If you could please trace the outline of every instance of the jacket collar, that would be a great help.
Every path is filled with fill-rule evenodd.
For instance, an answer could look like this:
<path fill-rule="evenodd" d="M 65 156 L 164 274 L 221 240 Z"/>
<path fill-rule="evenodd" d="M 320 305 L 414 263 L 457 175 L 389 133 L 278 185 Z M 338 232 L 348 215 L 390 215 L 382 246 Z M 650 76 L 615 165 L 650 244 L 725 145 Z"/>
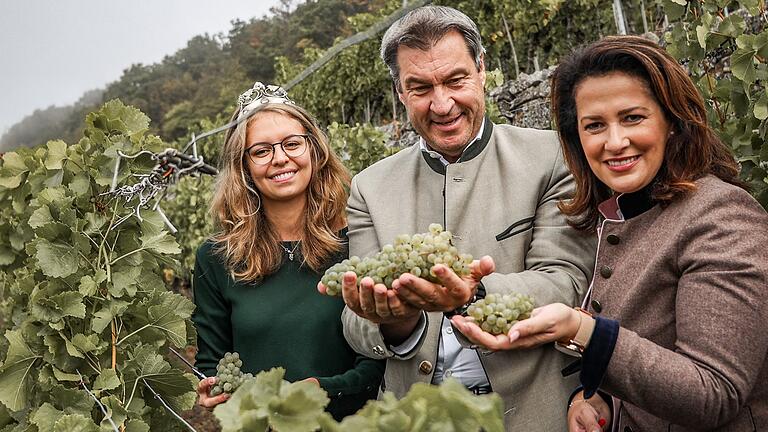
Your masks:
<path fill-rule="evenodd" d="M 654 207 L 656 203 L 652 198 L 652 192 L 654 181 L 653 182 L 637 192 L 615 194 L 598 205 L 598 209 L 605 219 L 621 221 L 628 220 L 641 214 Z"/>
<path fill-rule="evenodd" d="M 468 161 L 479 155 L 487 146 L 492 134 L 493 124 L 487 114 L 484 119 L 483 131 L 481 136 L 467 147 L 466 150 L 455 163 L 459 163 Z M 445 176 L 446 170 L 445 165 L 438 159 L 432 157 L 427 152 L 422 150 L 421 152 L 422 156 L 429 167 L 434 171 Z"/>

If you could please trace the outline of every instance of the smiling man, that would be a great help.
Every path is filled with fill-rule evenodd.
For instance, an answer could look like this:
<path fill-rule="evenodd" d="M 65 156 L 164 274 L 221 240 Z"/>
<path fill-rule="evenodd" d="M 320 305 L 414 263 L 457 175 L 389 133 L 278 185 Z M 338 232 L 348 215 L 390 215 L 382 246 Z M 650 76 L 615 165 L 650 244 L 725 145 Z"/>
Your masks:
<path fill-rule="evenodd" d="M 594 240 L 569 227 L 556 205 L 571 196 L 573 187 L 553 132 L 493 124 L 485 113 L 483 49 L 477 27 L 465 14 L 447 7 L 428 6 L 413 10 L 391 26 L 383 37 L 381 52 L 409 118 L 421 138 L 420 143 L 373 165 L 353 178 L 348 205 L 350 255 L 366 256 L 393 242 L 398 234 L 425 232 L 430 223 L 439 223 L 454 234 L 453 243 L 459 250 L 476 256 L 491 255 L 473 264 L 473 276 L 461 279 L 445 266 L 435 266 L 441 285 L 405 274 L 393 283 L 392 291 L 364 277 L 358 290 L 353 273 L 345 274 L 342 292 L 347 306 L 344 315 L 345 335 L 353 348 L 370 357 L 388 359 L 384 387 L 401 398 L 415 382 L 437 383 L 452 376 L 478 395 L 494 391 L 504 398 L 506 429 L 513 431 L 563 431 L 568 397 L 577 384 L 573 378 L 564 379 L 559 372 L 571 361 L 551 347 L 489 354 L 461 346 L 444 314 L 468 303 L 477 293 L 530 293 L 540 305 L 556 302 L 576 305 L 585 292 L 593 264 Z"/>

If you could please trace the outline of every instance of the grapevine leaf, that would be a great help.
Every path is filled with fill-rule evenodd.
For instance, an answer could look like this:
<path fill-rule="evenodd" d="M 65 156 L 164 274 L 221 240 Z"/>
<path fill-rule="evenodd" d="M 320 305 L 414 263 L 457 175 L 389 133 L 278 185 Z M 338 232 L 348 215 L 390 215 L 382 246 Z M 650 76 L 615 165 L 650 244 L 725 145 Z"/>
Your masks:
<path fill-rule="evenodd" d="M 54 141 L 49 141 L 46 145 L 48 152 L 44 164 L 48 170 L 59 170 L 63 168 L 63 162 L 66 158 L 67 144 L 63 141 L 58 140 Z"/>
<path fill-rule="evenodd" d="M 31 374 L 35 360 L 39 357 L 29 357 L 31 358 L 20 359 L 13 362 L 6 361 L 0 369 L 0 402 L 12 411 L 19 411 L 28 405 L 28 401 L 30 397 L 30 389 L 32 382 Z"/>
<path fill-rule="evenodd" d="M 90 179 L 86 173 L 81 172 L 81 173 L 76 174 L 68 184 L 67 187 L 77 196 L 82 196 L 88 193 L 90 189 Z"/>
<path fill-rule="evenodd" d="M 140 239 L 142 248 L 152 250 L 161 254 L 179 254 L 181 251 L 176 240 L 165 232 L 161 232 L 154 235 L 143 235 Z"/>
<path fill-rule="evenodd" d="M 709 34 L 709 26 L 701 25 L 696 27 L 696 31 L 697 39 L 699 43 L 702 48 L 706 48 L 707 44 L 706 42 Z"/>
<path fill-rule="evenodd" d="M 58 321 L 64 317 L 71 316 L 79 318 L 84 318 L 86 312 L 82 294 L 75 291 L 64 292 L 51 296 L 41 290 L 32 300 L 32 312 L 39 320 L 54 322 Z"/>
<path fill-rule="evenodd" d="M 5 337 L 8 342 L 8 349 L 6 355 L 5 363 L 6 365 L 17 361 L 36 356 L 25 340 L 21 330 L 7 330 L 5 333 Z"/>
<path fill-rule="evenodd" d="M 24 161 L 23 157 L 15 152 L 8 152 L 3 155 L 3 161 L 2 168 L 0 168 L 0 186 L 10 189 L 15 189 L 20 185 L 25 177 L 25 175 L 29 170 Z"/>
<path fill-rule="evenodd" d="M 78 269 L 78 257 L 77 252 L 71 246 L 59 243 L 52 243 L 44 239 L 39 239 L 36 245 L 37 251 L 35 256 L 38 262 L 38 265 L 44 274 L 51 277 L 66 277 L 75 273 Z"/>
<path fill-rule="evenodd" d="M 74 346 L 78 348 L 78 350 L 84 353 L 88 353 L 99 349 L 99 345 L 101 341 L 97 335 L 93 334 L 86 336 L 84 334 L 78 333 L 72 338 L 72 342 Z"/>
<path fill-rule="evenodd" d="M 740 0 L 739 3 L 744 7 L 748 9 L 749 13 L 753 15 L 753 16 L 757 16 L 760 10 L 760 6 L 761 0 Z"/>
<path fill-rule="evenodd" d="M 89 275 L 85 275 L 80 280 L 79 291 L 84 297 L 89 296 L 93 296 L 97 291 L 97 285 L 94 279 Z"/>
<path fill-rule="evenodd" d="M 300 381 L 282 386 L 280 390 L 280 402 L 270 404 L 271 411 L 269 416 L 270 424 L 276 431 L 284 431 L 311 432 L 317 430 L 319 426 L 317 418 L 329 401 L 327 393 L 312 383 Z"/>
<path fill-rule="evenodd" d="M 49 403 L 43 403 L 30 417 L 30 422 L 36 425 L 40 431 L 52 431 L 57 420 L 58 420 L 64 415 L 63 411 L 58 410 Z"/>
<path fill-rule="evenodd" d="M 257 431 L 268 430 L 267 411 L 267 402 L 276 395 L 284 373 L 283 368 L 277 368 L 266 372 L 261 372 L 252 380 L 247 380 L 235 391 L 226 403 L 217 405 L 214 409 L 214 415 L 219 421 L 223 432 L 239 432 L 249 430 Z M 256 394 L 257 392 L 261 394 L 260 398 Z M 256 409 L 261 406 L 261 410 Z M 257 398 L 261 399 L 259 403 Z"/>
<path fill-rule="evenodd" d="M 763 31 L 762 33 L 755 35 L 755 39 L 753 40 L 752 47 L 756 50 L 758 55 L 763 59 L 768 58 L 768 31 Z"/>
<path fill-rule="evenodd" d="M 743 81 L 750 84 L 754 82 L 756 70 L 755 71 L 754 59 L 755 51 L 751 49 L 738 48 L 731 56 L 731 66 L 734 76 Z"/>
<path fill-rule="evenodd" d="M 150 432 L 150 428 L 147 423 L 139 419 L 130 419 L 126 424 L 125 432 Z"/>
<path fill-rule="evenodd" d="M 67 413 L 79 413 L 85 415 L 89 415 L 94 405 L 94 401 L 90 397 L 84 390 L 66 388 L 57 384 L 51 391 L 51 396 L 60 406 L 64 407 Z"/>
<path fill-rule="evenodd" d="M 62 317 L 72 316 L 78 318 L 85 318 L 85 306 L 83 302 L 83 296 L 78 292 L 64 292 L 53 296 L 49 299 L 62 311 Z"/>
<path fill-rule="evenodd" d="M 141 267 L 129 267 L 123 271 L 115 271 L 112 276 L 112 285 L 109 290 L 110 294 L 116 297 L 120 297 L 125 293 L 132 297 L 136 294 L 136 280 L 141 272 Z"/>
<path fill-rule="evenodd" d="M 719 33 L 732 38 L 735 38 L 743 34 L 746 28 L 746 24 L 744 18 L 737 14 L 731 14 L 726 18 L 722 21 L 718 28 L 718 33 Z"/>
<path fill-rule="evenodd" d="M 90 419 L 80 414 L 68 414 L 62 416 L 55 424 L 53 428 L 53 432 L 98 432 L 99 430 L 98 426 Z"/>
<path fill-rule="evenodd" d="M 764 92 L 761 97 L 756 102 L 754 108 L 754 117 L 760 120 L 765 120 L 768 116 L 768 95 Z"/>
<path fill-rule="evenodd" d="M 181 412 L 191 409 L 194 405 L 197 399 L 197 395 L 194 390 L 197 386 L 198 380 L 193 374 L 183 374 L 182 376 L 188 381 L 184 385 L 182 380 L 174 377 L 174 386 L 169 393 L 167 385 L 171 382 L 166 377 L 158 385 L 158 379 L 147 379 L 147 381 L 152 387 L 156 391 L 160 394 L 168 405 L 176 412 Z M 185 390 L 180 394 L 173 394 L 182 391 L 175 386 L 183 386 Z M 154 398 L 151 399 L 156 403 Z"/>
<path fill-rule="evenodd" d="M 60 381 L 64 381 L 79 382 L 81 378 L 76 374 L 66 373 L 59 369 L 54 366 L 52 366 L 53 373 L 55 378 Z"/>
<path fill-rule="evenodd" d="M 0 428 L 1 428 L 6 425 L 13 421 L 13 418 L 6 408 L 3 404 L 0 404 Z M 7 429 L 0 429 L 0 431 L 4 431 Z"/>
<path fill-rule="evenodd" d="M 110 417 L 116 425 L 122 425 L 127 417 L 127 411 L 115 396 L 101 398 L 101 402 L 107 410 L 107 416 L 100 423 L 102 430 L 113 430 L 108 420 Z"/>
<path fill-rule="evenodd" d="M 65 337 L 66 336 L 61 335 L 62 338 L 65 342 L 65 347 L 68 355 L 72 357 L 84 359 L 85 357 L 70 340 Z"/>
<path fill-rule="evenodd" d="M 60 211 L 71 206 L 74 197 L 70 197 L 66 195 L 66 189 L 62 187 L 47 187 L 38 194 L 37 199 L 39 203 L 52 205 L 54 210 Z"/>
<path fill-rule="evenodd" d="M 112 300 L 103 308 L 95 313 L 91 323 L 91 329 L 97 334 L 102 332 L 109 324 L 112 319 L 117 316 L 122 315 L 130 304 L 130 303 L 120 300 Z"/>
<path fill-rule="evenodd" d="M 31 228 L 35 229 L 43 226 L 49 223 L 53 223 L 54 220 L 51 214 L 50 209 L 47 205 L 43 205 L 35 210 L 30 217 L 28 223 Z"/>
<path fill-rule="evenodd" d="M 95 390 L 109 390 L 114 389 L 120 386 L 121 382 L 117 375 L 116 371 L 113 369 L 103 369 L 99 375 L 94 382 L 93 386 Z"/>

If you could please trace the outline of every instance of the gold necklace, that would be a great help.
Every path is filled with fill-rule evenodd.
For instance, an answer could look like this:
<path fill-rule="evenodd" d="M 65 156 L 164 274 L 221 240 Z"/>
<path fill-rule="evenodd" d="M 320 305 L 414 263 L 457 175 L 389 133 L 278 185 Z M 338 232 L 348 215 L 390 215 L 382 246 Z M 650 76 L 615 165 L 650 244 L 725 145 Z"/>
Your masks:
<path fill-rule="evenodd" d="M 289 260 L 292 261 L 294 260 L 294 254 L 297 249 L 300 245 L 301 240 L 298 240 L 292 250 L 290 250 L 284 246 L 283 245 L 281 241 L 279 244 L 280 246 L 288 255 Z"/>

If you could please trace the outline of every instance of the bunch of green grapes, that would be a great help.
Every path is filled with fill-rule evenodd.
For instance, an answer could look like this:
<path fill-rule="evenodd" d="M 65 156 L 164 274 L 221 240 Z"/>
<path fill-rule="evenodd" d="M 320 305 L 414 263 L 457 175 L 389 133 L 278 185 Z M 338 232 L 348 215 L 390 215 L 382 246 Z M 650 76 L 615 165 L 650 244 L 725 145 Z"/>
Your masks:
<path fill-rule="evenodd" d="M 469 319 L 479 325 L 483 331 L 496 335 L 509 333 L 510 328 L 517 322 L 529 318 L 534 306 L 534 299 L 530 296 L 517 293 L 509 294 L 496 294 L 490 293 L 484 298 L 476 301 L 467 307 L 466 313 Z"/>
<path fill-rule="evenodd" d="M 227 352 L 217 365 L 217 381 L 210 393 L 211 396 L 216 396 L 223 393 L 232 393 L 246 380 L 254 377 L 251 373 L 243 374 L 241 370 L 242 362 L 237 352 L 231 353 Z"/>
<path fill-rule="evenodd" d="M 371 257 L 361 258 L 353 256 L 333 266 L 327 270 L 321 280 L 327 289 L 327 295 L 339 295 L 342 287 L 342 279 L 345 272 L 351 271 L 356 273 L 358 282 L 366 276 L 371 277 L 377 284 L 382 283 L 391 289 L 392 282 L 405 272 L 434 282 L 438 281 L 432 267 L 438 264 L 443 264 L 449 267 L 460 277 L 469 275 L 473 257 L 468 254 L 460 254 L 456 247 L 451 244 L 452 235 L 450 231 L 444 231 L 441 225 L 432 223 L 429 227 L 429 232 L 411 235 L 405 234 L 397 236 L 393 245 L 387 244 L 375 255 Z"/>

